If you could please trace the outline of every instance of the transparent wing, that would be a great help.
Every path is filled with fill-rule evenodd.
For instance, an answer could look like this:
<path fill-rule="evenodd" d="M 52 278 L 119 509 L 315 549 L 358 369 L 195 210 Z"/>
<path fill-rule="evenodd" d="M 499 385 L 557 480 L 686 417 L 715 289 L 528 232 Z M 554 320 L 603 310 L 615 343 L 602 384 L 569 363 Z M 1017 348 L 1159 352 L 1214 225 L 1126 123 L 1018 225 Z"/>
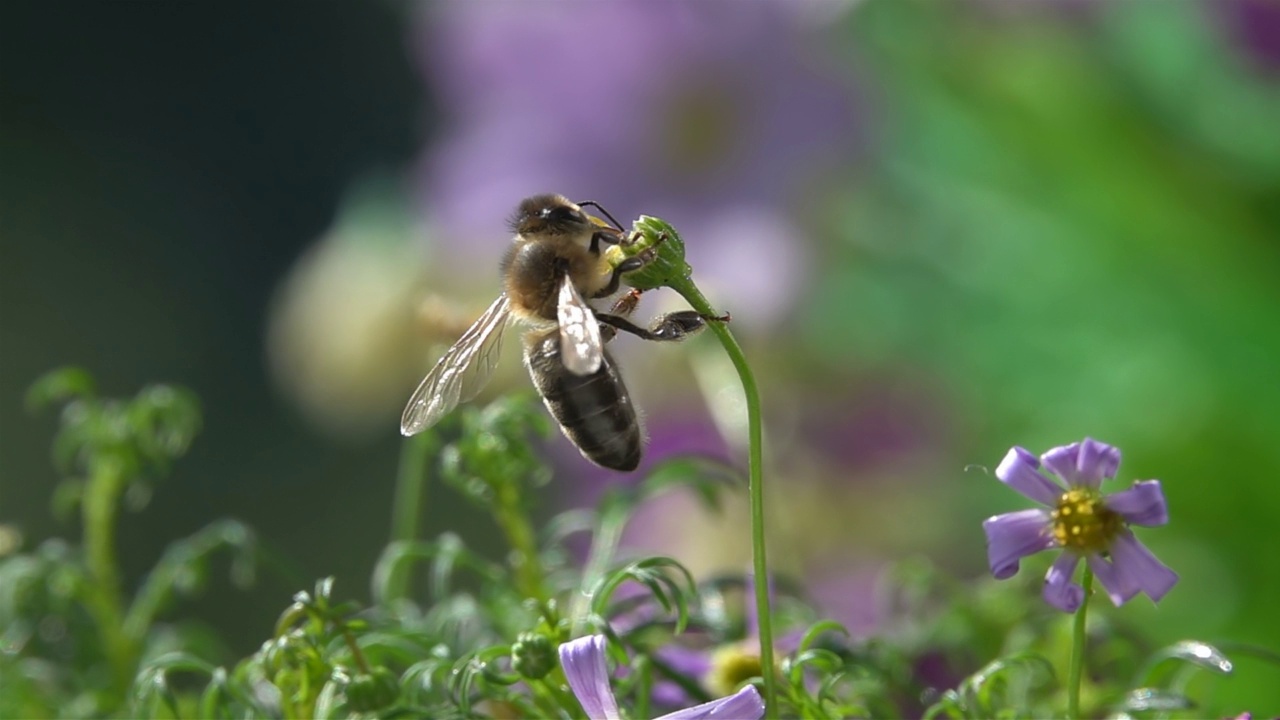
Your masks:
<path fill-rule="evenodd" d="M 598 322 L 592 310 L 577 291 L 567 273 L 562 282 L 558 298 L 557 315 L 559 327 L 562 364 L 571 372 L 577 375 L 588 375 L 597 371 L 603 361 L 603 345 Z"/>
<path fill-rule="evenodd" d="M 430 427 L 462 401 L 475 396 L 487 383 L 499 359 L 504 327 L 510 315 L 510 303 L 504 292 L 489 307 L 440 359 L 419 385 L 411 397 L 402 415 L 401 432 L 407 436 L 416 434 Z"/>

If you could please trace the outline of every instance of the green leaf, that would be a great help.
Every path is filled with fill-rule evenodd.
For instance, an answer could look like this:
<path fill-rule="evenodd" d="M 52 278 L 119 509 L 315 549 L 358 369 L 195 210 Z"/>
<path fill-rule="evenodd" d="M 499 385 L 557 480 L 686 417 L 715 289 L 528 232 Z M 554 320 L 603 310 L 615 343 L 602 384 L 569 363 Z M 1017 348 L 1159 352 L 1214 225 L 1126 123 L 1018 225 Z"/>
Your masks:
<path fill-rule="evenodd" d="M 38 410 L 53 404 L 72 399 L 90 400 L 95 396 L 95 384 L 90 374 L 81 368 L 67 367 L 51 371 L 42 376 L 34 382 L 26 394 L 25 403 L 30 411 Z"/>
<path fill-rule="evenodd" d="M 1114 712 L 1122 713 L 1133 712 L 1168 712 L 1195 708 L 1195 703 L 1182 693 L 1155 688 L 1140 688 L 1129 691 L 1115 707 Z"/>
<path fill-rule="evenodd" d="M 676 634 L 683 632 L 689 620 L 689 599 L 696 597 L 697 589 L 692 576 L 686 568 L 673 558 L 662 556 L 654 556 L 630 563 L 604 576 L 591 593 L 593 614 L 605 618 L 614 592 L 627 581 L 634 581 L 644 586 L 667 613 L 676 612 Z M 684 581 L 683 586 L 676 578 Z"/>
<path fill-rule="evenodd" d="M 1165 690 L 1173 694 L 1183 694 L 1192 677 L 1205 670 L 1224 675 L 1232 674 L 1233 664 L 1217 647 L 1198 641 L 1186 640 L 1172 644 L 1152 654 L 1139 674 L 1139 686 L 1149 689 Z"/>

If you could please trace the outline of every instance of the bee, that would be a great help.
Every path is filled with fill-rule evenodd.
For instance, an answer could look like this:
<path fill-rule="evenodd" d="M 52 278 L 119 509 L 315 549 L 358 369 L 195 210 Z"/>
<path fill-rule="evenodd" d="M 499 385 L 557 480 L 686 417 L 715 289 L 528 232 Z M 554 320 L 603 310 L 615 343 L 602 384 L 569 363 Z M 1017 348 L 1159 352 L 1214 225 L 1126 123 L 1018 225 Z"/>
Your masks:
<path fill-rule="evenodd" d="M 502 293 L 439 360 L 413 393 L 402 415 L 401 432 L 407 436 L 424 431 L 462 402 L 475 396 L 487 382 L 498 360 L 505 327 L 512 318 L 531 328 L 524 336 L 524 363 L 534 385 L 562 432 L 588 460 L 611 470 L 632 471 L 640 464 L 643 442 L 641 424 L 617 365 L 604 346 L 620 330 L 654 341 L 679 341 L 703 328 L 708 319 L 694 311 L 677 311 L 660 317 L 646 329 L 626 319 L 639 300 L 638 290 L 625 295 L 608 313 L 596 310 L 587 303 L 616 293 L 623 274 L 643 267 L 653 256 L 654 247 L 611 267 L 602 254 L 607 247 L 632 240 L 608 212 L 593 202 L 574 203 L 559 194 L 531 196 L 520 203 L 510 224 L 516 237 L 501 263 Z M 584 206 L 598 208 L 613 225 L 586 214 Z"/>

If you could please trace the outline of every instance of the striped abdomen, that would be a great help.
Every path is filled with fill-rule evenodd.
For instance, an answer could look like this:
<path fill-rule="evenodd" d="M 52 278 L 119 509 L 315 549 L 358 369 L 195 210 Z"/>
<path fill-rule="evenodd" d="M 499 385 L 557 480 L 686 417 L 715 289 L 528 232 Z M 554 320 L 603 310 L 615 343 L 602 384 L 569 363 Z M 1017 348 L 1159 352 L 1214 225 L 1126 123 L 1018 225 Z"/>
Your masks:
<path fill-rule="evenodd" d="M 560 425 L 563 432 L 588 460 L 607 468 L 623 471 L 633 470 L 638 466 L 641 455 L 641 430 L 635 411 L 617 368 L 606 350 L 600 369 L 589 375 L 576 375 L 567 370 L 561 361 L 559 330 L 542 333 L 531 333 L 525 337 L 525 362 L 534 385 L 542 397 L 548 410 Z"/>

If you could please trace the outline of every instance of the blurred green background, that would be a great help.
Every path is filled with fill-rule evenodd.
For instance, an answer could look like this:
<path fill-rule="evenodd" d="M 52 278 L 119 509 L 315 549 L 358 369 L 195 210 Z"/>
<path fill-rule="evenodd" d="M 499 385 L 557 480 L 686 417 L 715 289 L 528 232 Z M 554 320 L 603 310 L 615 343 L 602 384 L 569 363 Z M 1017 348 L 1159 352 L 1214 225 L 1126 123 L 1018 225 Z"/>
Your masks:
<path fill-rule="evenodd" d="M 496 292 L 505 216 L 523 195 L 552 190 L 601 202 L 620 218 L 658 214 L 681 228 L 705 291 L 732 312 L 766 394 L 775 542 L 785 567 L 817 587 L 835 578 L 866 577 L 887 562 L 921 553 L 965 577 L 986 571 L 980 520 L 1024 505 L 988 475 L 1011 444 L 1040 451 L 1090 435 L 1122 448 L 1121 479 L 1161 478 L 1172 510 L 1169 527 L 1139 534 L 1183 579 L 1158 608 L 1141 598 L 1123 609 L 1161 642 L 1189 637 L 1280 647 L 1280 567 L 1267 534 L 1280 507 L 1280 247 L 1280 4 L 1263 0 L 996 1 L 817 0 L 789 3 L 513 3 L 216 5 L 212 4 L 0 4 L 0 521 L 20 528 L 27 545 L 79 531 L 48 512 L 56 477 L 47 455 L 55 418 L 25 413 L 23 391 L 44 370 L 70 363 L 90 368 L 107 394 L 129 395 L 148 381 L 180 382 L 203 398 L 206 428 L 171 480 L 124 525 L 120 556 L 135 581 L 170 540 L 226 515 L 256 527 L 281 563 L 247 594 L 218 581 L 181 613 L 208 619 L 241 655 L 265 637 L 291 592 L 326 574 L 359 598 L 387 533 L 401 404 L 437 353 Z M 708 344 L 670 348 L 623 342 L 619 354 L 653 439 L 649 454 L 736 447 L 734 404 Z M 740 567 L 747 550 L 738 508 L 717 520 L 667 514 L 666 541 L 694 548 L 694 568 Z M 1280 713 L 1273 669 L 1246 660 L 1213 691 L 1260 715 Z M 601 479 L 558 439 L 547 447 L 560 472 L 544 511 L 582 502 Z M 428 513 L 430 533 L 450 527 L 483 541 L 487 527 L 438 492 Z M 513 356 L 493 392 L 528 387 Z M 874 626 L 874 611 L 840 606 L 841 590 L 829 604 Z"/>

